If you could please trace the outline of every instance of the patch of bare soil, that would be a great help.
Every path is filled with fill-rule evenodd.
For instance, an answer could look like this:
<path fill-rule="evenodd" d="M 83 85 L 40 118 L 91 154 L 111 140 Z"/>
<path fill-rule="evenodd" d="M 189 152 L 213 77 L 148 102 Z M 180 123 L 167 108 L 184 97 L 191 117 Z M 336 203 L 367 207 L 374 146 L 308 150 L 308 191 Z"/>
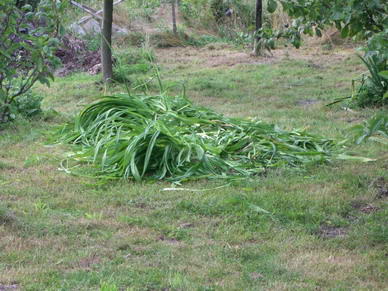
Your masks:
<path fill-rule="evenodd" d="M 378 211 L 380 208 L 369 204 L 365 206 L 361 208 L 360 207 L 360 211 L 366 214 L 372 213 Z"/>
<path fill-rule="evenodd" d="M 309 106 L 319 103 L 320 101 L 316 99 L 301 99 L 296 101 L 296 105 L 301 106 Z"/>
<path fill-rule="evenodd" d="M 190 223 L 183 223 L 179 225 L 179 228 L 190 228 L 194 227 L 194 224 Z"/>
<path fill-rule="evenodd" d="M 16 290 L 20 290 L 20 288 L 18 284 L 12 284 L 8 285 L 2 284 L 0 282 L 0 291 L 5 291 Z"/>
<path fill-rule="evenodd" d="M 355 209 L 356 209 L 365 214 L 367 214 L 375 212 L 379 210 L 380 210 L 380 208 L 371 204 L 370 204 L 365 201 L 359 200 L 354 200 L 356 201 L 352 201 L 351 206 Z"/>
<path fill-rule="evenodd" d="M 249 277 L 253 280 L 257 280 L 265 278 L 264 277 L 261 273 L 255 272 L 251 273 L 250 273 Z"/>
<path fill-rule="evenodd" d="M 89 257 L 86 257 L 79 260 L 78 265 L 81 269 L 90 269 L 95 265 L 101 262 L 101 259 L 95 254 Z"/>
<path fill-rule="evenodd" d="M 342 227 L 338 227 L 323 225 L 325 226 L 321 226 L 318 232 L 318 236 L 322 238 L 328 238 L 326 239 L 333 238 L 342 238 L 346 236 L 348 231 L 346 228 Z"/>
<path fill-rule="evenodd" d="M 158 240 L 162 241 L 169 245 L 176 246 L 181 246 L 182 244 L 182 242 L 174 238 L 169 238 L 162 235 L 158 237 Z"/>

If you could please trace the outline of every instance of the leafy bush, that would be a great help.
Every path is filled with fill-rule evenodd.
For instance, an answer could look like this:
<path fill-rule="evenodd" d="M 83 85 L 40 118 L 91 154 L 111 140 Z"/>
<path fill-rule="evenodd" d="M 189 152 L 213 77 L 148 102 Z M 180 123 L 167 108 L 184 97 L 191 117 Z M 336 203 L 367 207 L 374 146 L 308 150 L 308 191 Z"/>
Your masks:
<path fill-rule="evenodd" d="M 37 7 L 40 1 L 41 0 L 17 0 L 15 5 L 20 9 L 24 6 L 27 5 L 27 4 L 32 6 L 34 10 Z"/>
<path fill-rule="evenodd" d="M 21 96 L 15 102 L 15 109 L 16 113 L 28 118 L 35 116 L 41 113 L 42 113 L 41 104 L 43 97 L 34 93 L 30 91 L 25 94 Z"/>
<path fill-rule="evenodd" d="M 121 94 L 119 95 L 102 97 L 99 101 L 83 110 L 74 123 L 67 126 L 64 131 L 63 141 L 83 146 L 81 152 L 73 156 L 74 161 L 96 164 L 98 175 L 111 178 L 133 178 L 138 181 L 144 179 L 167 179 L 171 181 L 180 181 L 207 177 L 226 178 L 246 177 L 263 173 L 267 168 L 291 166 L 296 167 L 311 163 L 328 161 L 334 157 L 337 147 L 334 141 L 297 130 L 289 131 L 280 130 L 277 126 L 254 120 L 227 118 L 207 108 L 195 106 L 184 96 L 173 97 L 162 94 L 154 96 Z"/>
<path fill-rule="evenodd" d="M 40 1 L 37 9 L 33 11 L 31 5 L 26 5 L 21 9 L 15 8 L 15 1 L 11 0 L 2 0 L 0 3 L 0 116 L 0 123 L 10 121 L 12 108 L 16 106 L 15 102 L 29 91 L 36 82 L 40 82 L 49 85 L 50 79 L 54 78 L 52 72 L 53 68 L 59 64 L 59 59 L 55 56 L 55 52 L 58 42 L 56 37 L 59 32 L 58 13 L 61 7 L 60 2 L 45 0 Z"/>
<path fill-rule="evenodd" d="M 33 91 L 29 91 L 24 94 L 18 97 L 9 107 L 8 121 L 12 121 L 18 118 L 19 115 L 25 118 L 31 118 L 42 113 L 41 104 L 43 97 L 32 92 Z"/>
<path fill-rule="evenodd" d="M 318 0 L 280 0 L 284 10 L 299 23 L 301 33 L 321 35 L 321 30 L 328 26 L 334 26 L 341 31 L 342 37 L 356 37 L 359 39 L 368 39 L 376 33 L 383 31 L 387 24 L 387 6 L 385 0 L 355 0 L 351 1 L 335 0 L 328 0 L 324 1 Z"/>
<path fill-rule="evenodd" d="M 369 106 L 383 106 L 388 104 L 388 68 L 387 64 L 388 56 L 388 28 L 383 31 L 375 34 L 369 38 L 365 49 L 365 56 L 360 58 L 369 70 L 369 76 L 364 77 L 363 75 L 359 92 L 355 97 L 356 104 L 362 107 Z"/>

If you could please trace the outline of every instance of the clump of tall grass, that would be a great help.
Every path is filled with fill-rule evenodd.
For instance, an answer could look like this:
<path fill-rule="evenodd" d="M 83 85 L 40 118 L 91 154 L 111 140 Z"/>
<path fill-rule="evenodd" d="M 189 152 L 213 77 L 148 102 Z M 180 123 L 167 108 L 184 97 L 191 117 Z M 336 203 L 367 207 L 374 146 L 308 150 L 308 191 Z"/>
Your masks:
<path fill-rule="evenodd" d="M 364 57 L 360 57 L 363 62 L 368 69 L 369 75 L 363 75 L 361 79 L 361 85 L 358 91 L 354 96 L 354 100 L 359 107 L 374 106 L 381 106 L 388 105 L 388 75 L 386 59 L 382 61 L 376 56 L 366 56 Z"/>
<path fill-rule="evenodd" d="M 388 76 L 387 57 L 379 57 L 377 54 L 373 55 L 359 56 L 362 61 L 368 69 L 367 74 L 363 73 L 360 78 L 352 81 L 352 88 L 353 92 L 351 96 L 339 98 L 328 104 L 328 106 L 348 100 L 350 105 L 362 107 L 383 107 L 388 105 Z M 356 84 L 360 84 L 357 87 Z"/>
<path fill-rule="evenodd" d="M 113 96 L 105 96 L 93 104 L 88 106 L 79 114 L 74 123 L 66 126 L 63 141 L 81 146 L 72 157 L 72 161 L 90 163 L 96 167 L 97 175 L 109 178 L 133 178 L 138 181 L 145 179 L 165 179 L 171 181 L 182 181 L 201 178 L 243 178 L 260 174 L 270 168 L 281 167 L 297 167 L 308 164 L 326 162 L 333 158 L 338 148 L 333 140 L 310 134 L 301 130 L 285 131 L 276 126 L 261 121 L 226 117 L 210 109 L 194 105 L 184 96 L 173 97 L 163 93 L 151 96 L 130 94 L 126 93 Z"/>
<path fill-rule="evenodd" d="M 153 62 L 155 62 L 155 57 L 154 52 L 150 49 L 144 47 L 140 49 L 132 49 L 118 52 L 114 54 L 114 61 L 115 59 L 113 74 L 113 80 L 119 83 L 123 83 L 130 82 L 130 76 L 136 74 L 144 74 L 150 71 L 153 67 Z"/>

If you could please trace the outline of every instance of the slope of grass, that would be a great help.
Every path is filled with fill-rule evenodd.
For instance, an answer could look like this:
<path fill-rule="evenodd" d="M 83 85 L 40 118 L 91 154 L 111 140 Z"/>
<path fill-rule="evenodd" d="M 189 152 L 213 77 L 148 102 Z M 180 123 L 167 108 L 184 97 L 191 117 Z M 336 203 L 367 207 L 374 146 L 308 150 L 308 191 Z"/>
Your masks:
<path fill-rule="evenodd" d="M 0 133 L 0 287 L 13 285 L 26 290 L 161 290 L 257 290 L 330 289 L 381 290 L 387 286 L 386 246 L 388 237 L 386 196 L 387 179 L 387 150 L 382 144 L 371 141 L 354 148 L 356 154 L 378 159 L 373 163 L 341 162 L 309 167 L 303 171 L 277 170 L 248 183 L 225 187 L 213 182 L 201 181 L 184 185 L 189 189 L 213 189 L 205 192 L 162 190 L 171 186 L 167 183 L 136 183 L 120 181 L 108 182 L 68 175 L 58 170 L 60 161 L 68 155 L 69 147 L 52 145 L 53 131 L 105 90 L 95 85 L 96 77 L 78 74 L 57 80 L 51 88 L 36 87 L 45 97 L 45 107 L 54 109 L 60 113 L 28 121 L 19 121 Z M 207 106 L 231 116 L 258 117 L 288 129 L 293 127 L 306 128 L 317 134 L 335 138 L 343 138 L 351 126 L 376 113 L 373 109 L 358 112 L 342 110 L 338 106 L 328 110 L 323 105 L 334 97 L 347 93 L 349 81 L 362 69 L 357 58 L 339 51 L 319 69 L 311 67 L 310 60 L 285 59 L 269 64 L 248 64 L 212 67 L 200 64 L 201 52 L 192 53 L 193 61 L 185 66 L 178 61 L 166 63 L 159 56 L 162 76 L 173 92 L 181 90 L 180 84 L 186 80 L 188 96 L 194 96 L 195 103 Z M 122 91 L 119 87 L 114 87 L 109 93 Z"/>

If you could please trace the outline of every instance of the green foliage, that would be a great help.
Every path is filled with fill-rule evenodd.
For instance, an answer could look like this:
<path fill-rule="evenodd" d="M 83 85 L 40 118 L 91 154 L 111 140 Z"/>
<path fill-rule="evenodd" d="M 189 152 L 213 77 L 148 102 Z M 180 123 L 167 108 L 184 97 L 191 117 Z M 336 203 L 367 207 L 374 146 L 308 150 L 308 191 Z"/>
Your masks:
<path fill-rule="evenodd" d="M 118 52 L 113 54 L 113 56 L 117 63 L 126 64 L 134 64 L 145 63 L 154 62 L 155 60 L 155 56 L 153 51 L 149 49 L 141 48 L 143 49 L 130 49 L 126 49 Z"/>
<path fill-rule="evenodd" d="M 222 0 L 212 0 L 210 4 L 210 7 L 216 22 L 221 22 L 223 18 L 224 20 L 225 15 L 225 11 L 229 8 L 229 5 Z"/>
<path fill-rule="evenodd" d="M 56 38 L 59 32 L 58 15 L 61 3 L 48 0 L 40 2 L 38 8 L 34 11 L 30 5 L 26 5 L 21 9 L 15 8 L 14 0 L 5 0 L 0 3 L 0 115 L 0 123 L 10 121 L 11 108 L 15 103 L 18 98 L 28 92 L 33 85 L 38 82 L 48 85 L 53 78 L 52 69 L 59 64 L 59 59 L 55 56 L 55 52 L 58 42 Z"/>
<path fill-rule="evenodd" d="M 193 45 L 200 47 L 205 46 L 209 44 L 212 44 L 226 42 L 227 40 L 216 36 L 210 35 L 200 35 L 192 37 L 193 41 L 192 40 Z"/>
<path fill-rule="evenodd" d="M 367 39 L 373 34 L 383 31 L 388 24 L 386 0 L 353 0 L 349 1 L 335 0 L 322 1 L 318 0 L 281 0 L 282 7 L 290 16 L 296 18 L 300 23 L 304 25 L 303 33 L 313 34 L 314 32 L 319 36 L 320 30 L 329 25 L 334 25 L 340 30 L 343 37 L 351 37 L 355 36 L 361 39 Z"/>
<path fill-rule="evenodd" d="M 199 16 L 198 13 L 198 12 L 195 8 L 192 3 L 192 1 L 187 0 L 184 0 L 180 1 L 179 9 L 185 18 L 185 19 L 189 21 L 195 19 Z"/>
<path fill-rule="evenodd" d="M 27 118 L 31 118 L 42 113 L 41 104 L 43 97 L 34 93 L 30 90 L 24 94 L 19 96 L 13 103 L 9 105 L 9 109 L 8 120 L 12 121 L 16 119 L 20 116 Z"/>
<path fill-rule="evenodd" d="M 101 49 L 101 35 L 99 34 L 94 34 L 90 33 L 83 36 L 82 37 L 83 40 L 85 40 L 87 50 L 92 51 L 97 51 Z"/>
<path fill-rule="evenodd" d="M 355 126 L 353 129 L 354 135 L 354 140 L 356 144 L 360 144 L 365 141 L 369 139 L 380 142 L 384 144 L 388 144 L 388 117 L 383 114 L 377 114 L 377 115 L 366 121 L 363 124 Z"/>
<path fill-rule="evenodd" d="M 295 19 L 292 25 L 298 27 L 299 33 L 321 36 L 321 31 L 329 26 L 335 26 L 341 33 L 341 37 L 352 37 L 362 40 L 369 40 L 369 44 L 374 48 L 368 46 L 368 51 L 373 50 L 386 55 L 387 51 L 388 7 L 384 0 L 353 0 L 349 1 L 335 0 L 324 1 L 316 0 L 307 1 L 303 0 L 281 0 L 282 7 L 289 15 Z"/>
<path fill-rule="evenodd" d="M 344 101 L 350 99 L 350 104 L 359 106 L 360 107 L 380 107 L 388 105 L 388 70 L 387 63 L 388 55 L 387 50 L 378 51 L 381 47 L 381 43 L 378 39 L 382 34 L 378 34 L 370 40 L 367 47 L 365 57 L 359 56 L 367 68 L 369 74 L 363 74 L 360 79 L 353 80 L 353 91 L 358 90 L 349 97 L 341 98 L 337 99 L 329 105 Z M 359 87 L 355 89 L 355 83 L 360 83 Z M 388 37 L 388 34 L 384 35 Z M 374 50 L 375 47 L 378 50 Z"/>
<path fill-rule="evenodd" d="M 255 5 L 254 1 L 240 0 L 222 1 L 224 0 L 182 0 L 180 3 L 179 8 L 185 19 L 192 26 L 204 27 L 207 29 L 211 28 L 215 32 L 219 33 L 221 37 L 227 37 L 232 40 L 235 35 L 240 32 L 248 33 L 253 31 L 255 19 L 254 9 Z M 234 13 L 230 16 L 226 16 L 225 13 L 228 9 L 232 9 Z"/>
<path fill-rule="evenodd" d="M 22 95 L 17 99 L 16 98 L 15 103 L 14 105 L 16 113 L 28 118 L 31 117 L 35 116 L 41 113 L 42 111 L 41 107 L 41 103 L 43 99 L 43 97 L 34 93 L 30 91 L 28 91 L 28 92 Z"/>
<path fill-rule="evenodd" d="M 231 119 L 206 108 L 195 106 L 183 96 L 173 97 L 162 94 L 155 96 L 133 95 L 123 94 L 114 96 L 102 97 L 99 101 L 83 110 L 73 125 L 68 125 L 63 141 L 83 145 L 83 152 L 72 157 L 78 161 L 91 162 L 97 166 L 98 174 L 107 177 L 133 178 L 138 181 L 144 179 L 166 179 L 174 181 L 212 177 L 221 178 L 246 177 L 263 173 L 267 168 L 304 165 L 311 163 L 329 161 L 333 156 L 336 146 L 332 140 L 319 137 L 298 130 L 284 131 L 273 125 L 256 120 Z"/>
<path fill-rule="evenodd" d="M 155 60 L 155 56 L 152 50 L 143 48 L 141 49 L 132 49 L 123 51 L 114 55 L 115 62 L 113 74 L 113 79 L 117 82 L 122 83 L 130 81 L 130 75 L 137 74 L 142 74 L 146 73 L 151 70 L 153 66 L 152 64 Z"/>
<path fill-rule="evenodd" d="M 15 4 L 17 8 L 21 9 L 21 8 L 26 5 L 30 5 L 34 8 L 32 9 L 36 9 L 36 8 L 38 5 L 40 1 L 41 0 L 16 0 L 16 4 Z"/>
<path fill-rule="evenodd" d="M 268 2 L 267 9 L 269 13 L 274 13 L 277 8 L 277 1 L 275 0 L 268 0 Z"/>
<path fill-rule="evenodd" d="M 388 79 L 386 62 L 379 62 L 379 55 L 371 55 L 373 56 L 360 57 L 368 69 L 370 75 L 364 76 L 363 74 L 361 81 L 361 85 L 358 91 L 358 93 L 353 96 L 353 100 L 357 105 L 361 107 L 372 106 L 381 106 L 388 105 Z"/>
<path fill-rule="evenodd" d="M 102 291 L 117 291 L 120 289 L 113 283 L 111 283 L 103 282 L 101 285 L 99 290 Z"/>
<path fill-rule="evenodd" d="M 366 55 L 369 56 L 376 55 L 380 60 L 377 62 L 382 63 L 388 59 L 388 28 L 387 26 L 384 30 L 378 33 L 373 34 L 368 40 L 367 45 L 365 51 L 366 51 Z"/>
<path fill-rule="evenodd" d="M 270 51 L 276 48 L 276 42 L 280 39 L 286 39 L 286 47 L 289 43 L 296 48 L 300 47 L 302 42 L 301 33 L 300 34 L 301 28 L 295 21 L 294 24 L 283 29 L 278 30 L 274 29 L 267 25 L 264 26 L 253 34 L 253 36 L 257 37 L 259 41 L 255 44 L 258 46 L 258 50 L 261 51 L 265 50 Z"/>
<path fill-rule="evenodd" d="M 297 34 L 305 33 L 305 34 L 321 36 L 321 31 L 329 26 L 335 26 L 341 33 L 341 37 L 352 37 L 359 40 L 367 40 L 366 54 L 363 60 L 371 75 L 363 79 L 362 83 L 356 98 L 356 103 L 360 106 L 380 106 L 387 103 L 387 99 L 384 97 L 387 91 L 387 79 L 379 75 L 379 70 L 386 70 L 386 66 L 388 55 L 388 7 L 385 0 L 353 0 L 349 1 L 335 0 L 324 1 L 316 0 L 307 1 L 303 0 L 281 0 L 284 9 L 289 15 L 295 19 L 291 27 L 296 29 L 291 35 L 295 38 Z M 298 40 L 295 44 L 301 45 Z"/>

